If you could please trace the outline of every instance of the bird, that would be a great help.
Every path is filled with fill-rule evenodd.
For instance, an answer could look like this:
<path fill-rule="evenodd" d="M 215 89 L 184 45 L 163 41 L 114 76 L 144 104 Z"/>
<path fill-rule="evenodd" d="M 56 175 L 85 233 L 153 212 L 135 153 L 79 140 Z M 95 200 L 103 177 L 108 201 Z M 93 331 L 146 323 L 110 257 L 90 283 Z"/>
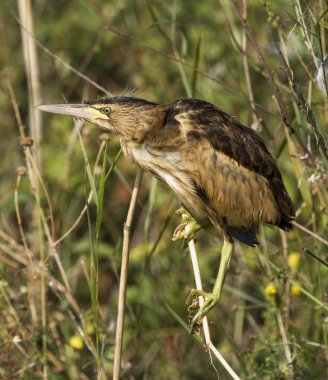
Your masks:
<path fill-rule="evenodd" d="M 198 306 L 191 321 L 191 332 L 199 325 L 205 316 L 220 300 L 225 278 L 234 249 L 234 243 L 237 239 L 248 246 L 257 246 L 256 236 L 257 228 L 260 224 L 274 225 L 287 232 L 292 229 L 292 223 L 295 217 L 294 205 L 284 185 L 281 173 L 273 157 L 268 150 L 262 138 L 255 132 L 215 105 L 199 99 L 189 98 L 175 101 L 167 105 L 159 104 L 135 97 L 123 96 L 114 96 L 77 104 L 55 104 L 41 105 L 36 108 L 42 111 L 67 115 L 86 120 L 106 131 L 119 137 L 123 153 L 130 162 L 136 164 L 169 186 L 177 196 L 180 206 L 178 212 L 182 217 L 182 222 L 174 232 L 173 240 L 190 239 L 199 228 L 211 226 L 223 241 L 219 269 L 212 292 L 206 292 L 195 289 L 191 290 L 187 301 L 190 306 L 199 295 L 205 298 L 202 306 Z"/>

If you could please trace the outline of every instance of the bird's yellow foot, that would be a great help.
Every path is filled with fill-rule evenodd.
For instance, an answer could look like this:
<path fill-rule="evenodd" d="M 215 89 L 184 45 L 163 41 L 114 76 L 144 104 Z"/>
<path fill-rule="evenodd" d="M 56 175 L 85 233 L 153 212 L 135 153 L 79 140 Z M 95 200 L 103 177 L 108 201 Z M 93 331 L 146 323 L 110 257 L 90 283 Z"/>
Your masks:
<path fill-rule="evenodd" d="M 190 332 L 192 334 L 196 331 L 201 324 L 202 320 L 213 307 L 219 302 L 220 298 L 220 292 L 207 293 L 203 291 L 195 289 L 192 289 L 187 299 L 187 304 L 189 305 L 188 310 L 192 318 L 190 324 L 191 327 Z M 198 296 L 204 297 L 204 303 L 200 308 Z M 194 314 L 195 309 L 199 310 Z"/>
<path fill-rule="evenodd" d="M 175 230 L 173 235 L 172 240 L 175 241 L 182 239 L 184 239 L 187 241 L 191 240 L 193 237 L 194 233 L 196 233 L 201 227 L 198 223 L 185 208 L 180 208 L 175 212 L 176 214 L 181 216 L 182 220 L 182 222 Z"/>

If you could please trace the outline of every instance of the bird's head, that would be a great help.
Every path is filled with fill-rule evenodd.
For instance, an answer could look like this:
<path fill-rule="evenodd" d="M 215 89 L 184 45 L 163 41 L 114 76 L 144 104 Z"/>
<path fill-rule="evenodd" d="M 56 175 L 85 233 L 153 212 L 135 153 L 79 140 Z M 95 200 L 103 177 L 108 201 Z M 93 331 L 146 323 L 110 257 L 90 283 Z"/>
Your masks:
<path fill-rule="evenodd" d="M 139 98 L 125 97 L 120 97 L 122 96 L 96 100 L 98 101 L 86 101 L 82 104 L 53 104 L 36 106 L 39 110 L 59 114 L 68 115 L 86 120 L 98 126 L 107 131 L 124 138 L 133 139 L 150 129 L 151 125 L 154 121 L 155 112 L 154 111 L 158 105 Z"/>

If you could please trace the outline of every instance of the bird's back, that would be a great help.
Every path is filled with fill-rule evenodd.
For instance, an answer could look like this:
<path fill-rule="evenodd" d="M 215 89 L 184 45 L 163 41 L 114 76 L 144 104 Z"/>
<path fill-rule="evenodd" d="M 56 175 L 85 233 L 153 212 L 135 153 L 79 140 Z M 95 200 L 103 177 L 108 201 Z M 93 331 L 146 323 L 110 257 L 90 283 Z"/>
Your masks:
<path fill-rule="evenodd" d="M 217 107 L 209 103 L 196 99 L 185 99 L 171 104 L 167 110 L 166 124 L 176 127 L 177 122 L 181 141 L 182 160 L 190 178 L 190 186 L 193 190 L 195 198 L 186 202 L 193 204 L 195 208 L 200 209 L 199 203 L 212 214 L 217 214 L 219 223 L 225 223 L 229 226 L 249 228 L 261 222 L 277 225 L 284 230 L 291 230 L 291 221 L 294 217 L 294 207 L 283 183 L 281 175 L 275 161 L 267 149 L 262 139 L 252 130 L 246 127 Z"/>

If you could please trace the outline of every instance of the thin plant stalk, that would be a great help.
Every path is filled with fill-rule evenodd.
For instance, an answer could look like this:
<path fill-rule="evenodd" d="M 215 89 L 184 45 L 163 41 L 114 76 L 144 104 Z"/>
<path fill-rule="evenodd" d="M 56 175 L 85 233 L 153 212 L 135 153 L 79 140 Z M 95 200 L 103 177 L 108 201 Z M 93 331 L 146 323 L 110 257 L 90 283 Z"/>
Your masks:
<path fill-rule="evenodd" d="M 33 17 L 31 0 L 19 0 L 17 2 L 21 28 L 21 36 L 25 69 L 28 87 L 29 119 L 29 132 L 34 142 L 34 148 L 32 152 L 34 160 L 39 168 L 41 167 L 41 151 L 40 147 L 41 139 L 41 129 L 42 121 L 40 111 L 34 108 L 34 104 L 41 104 L 41 87 L 39 77 L 39 68 L 37 56 L 37 51 L 34 39 L 30 37 L 33 32 Z M 42 340 L 43 362 L 43 378 L 48 380 L 47 355 L 47 336 L 46 329 L 47 325 L 46 304 L 45 264 L 45 251 L 41 215 L 40 190 L 38 181 L 36 179 L 35 186 L 31 182 L 36 204 L 33 210 L 33 217 L 35 229 L 33 232 L 34 249 L 39 251 L 41 264 L 40 279 L 41 309 Z M 36 173 L 32 173 L 33 168 L 28 167 L 30 177 L 34 177 Z"/>
<path fill-rule="evenodd" d="M 33 106 L 41 103 L 41 87 L 39 77 L 39 69 L 35 41 L 26 31 L 33 33 L 33 16 L 31 2 L 30 0 L 18 0 L 18 8 L 21 25 L 21 35 L 26 76 L 28 85 L 29 117 L 29 129 L 31 136 L 34 141 L 33 157 L 39 167 L 41 167 L 41 151 L 40 147 L 41 139 L 41 125 L 42 123 L 40 111 Z M 36 202 L 36 206 L 33 212 L 34 225 L 37 226 L 34 232 L 35 241 L 38 241 L 38 249 L 40 253 L 41 268 L 40 277 L 41 309 L 42 340 L 43 354 L 43 375 L 44 379 L 48 379 L 47 358 L 47 341 L 46 326 L 47 322 L 46 309 L 46 295 L 45 272 L 45 254 L 41 216 L 40 191 L 38 181 L 33 189 Z"/>
<path fill-rule="evenodd" d="M 277 308 L 276 316 L 278 325 L 282 339 L 288 368 L 288 379 L 294 379 L 294 371 L 293 367 L 292 354 L 289 345 L 286 330 L 284 326 L 283 319 L 279 310 Z"/>
<path fill-rule="evenodd" d="M 247 37 L 245 29 L 243 31 L 242 44 L 243 54 L 242 54 L 244 70 L 245 79 L 247 87 L 249 102 L 252 112 L 253 124 L 256 129 L 259 125 L 259 121 L 256 112 L 256 110 L 254 98 L 250 76 L 248 60 L 247 53 L 246 55 L 247 49 Z M 247 5 L 246 0 L 242 0 L 242 6 L 243 18 L 246 19 L 247 17 Z"/>
<path fill-rule="evenodd" d="M 18 7 L 21 29 L 21 35 L 25 68 L 28 86 L 29 98 L 29 130 L 34 142 L 34 157 L 39 167 L 41 164 L 41 145 L 42 129 L 41 131 L 42 119 L 41 112 L 33 106 L 37 104 L 41 104 L 41 90 L 38 60 L 35 40 L 33 37 L 34 32 L 33 27 L 33 16 L 31 2 L 30 0 L 18 0 Z"/>
<path fill-rule="evenodd" d="M 138 196 L 143 174 L 143 169 L 138 169 L 131 197 L 130 204 L 123 230 L 123 237 L 122 258 L 120 279 L 119 288 L 119 297 L 117 318 L 116 329 L 115 346 L 114 359 L 113 380 L 119 380 L 121 371 L 122 344 L 123 342 L 124 320 L 125 309 L 126 293 L 127 273 L 129 257 L 130 237 L 130 233 L 136 207 Z"/>

